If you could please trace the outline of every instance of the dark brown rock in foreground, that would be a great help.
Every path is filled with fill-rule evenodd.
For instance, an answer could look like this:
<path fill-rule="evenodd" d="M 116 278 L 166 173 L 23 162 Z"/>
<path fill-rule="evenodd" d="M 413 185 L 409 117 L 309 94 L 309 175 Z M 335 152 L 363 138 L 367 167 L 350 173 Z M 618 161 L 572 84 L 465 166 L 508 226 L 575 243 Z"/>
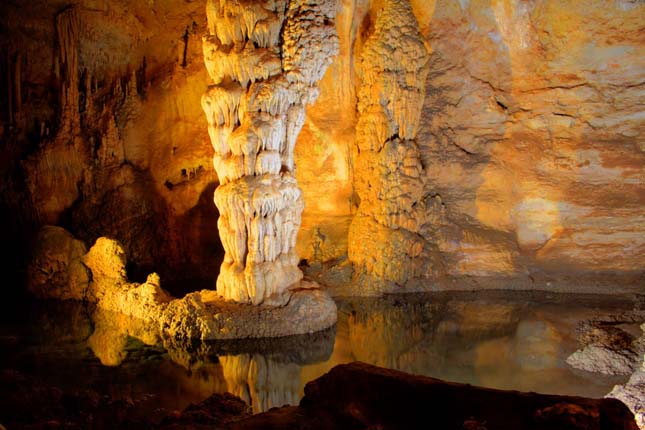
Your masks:
<path fill-rule="evenodd" d="M 231 428 L 238 429 L 403 429 L 480 430 L 549 430 L 570 429 L 617 430 L 638 429 L 631 413 L 625 405 L 612 399 L 597 399 L 495 390 L 454 383 L 450 383 L 428 377 L 416 376 L 357 362 L 338 366 L 325 375 L 307 384 L 300 407 L 276 409 L 232 424 Z"/>
<path fill-rule="evenodd" d="M 196 405 L 191 405 L 182 412 L 163 410 L 143 414 L 136 403 L 105 398 L 94 392 L 66 393 L 61 389 L 43 384 L 32 378 L 10 370 L 0 371 L 0 423 L 8 429 L 65 429 L 208 430 L 323 430 L 365 429 L 374 430 L 412 429 L 463 430 L 638 430 L 632 414 L 624 404 L 614 399 L 597 399 L 495 390 L 447 382 L 432 378 L 412 375 L 356 362 L 339 366 L 307 385 L 300 406 L 276 408 L 262 414 L 251 416 L 247 405 L 240 399 L 230 394 L 216 394 Z"/>

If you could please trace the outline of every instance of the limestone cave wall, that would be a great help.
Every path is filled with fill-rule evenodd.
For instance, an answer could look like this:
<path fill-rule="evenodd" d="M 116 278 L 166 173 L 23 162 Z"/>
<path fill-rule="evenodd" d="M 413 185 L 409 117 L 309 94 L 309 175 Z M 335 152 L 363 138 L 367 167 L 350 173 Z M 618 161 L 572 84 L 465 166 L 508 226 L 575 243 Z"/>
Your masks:
<path fill-rule="evenodd" d="M 296 176 L 306 200 L 297 251 L 308 264 L 342 263 L 348 253 L 362 256 L 353 279 L 371 286 L 384 271 L 378 251 L 406 226 L 395 222 L 422 211 L 416 226 L 407 230 L 416 246 L 398 246 L 404 260 L 424 262 L 408 280 L 409 264 L 391 265 L 384 287 L 411 282 L 425 285 L 441 277 L 500 276 L 528 280 L 547 274 L 614 273 L 639 276 L 645 267 L 645 78 L 644 3 L 639 1 L 506 0 L 337 0 L 336 24 L 341 48 L 320 84 L 320 96 L 308 112 L 295 149 Z M 7 0 L 0 5 L 0 140 L 2 245 L 14 255 L 3 263 L 11 271 L 27 256 L 39 225 L 59 224 L 90 244 L 101 235 L 121 240 L 136 272 L 159 271 L 163 280 L 203 279 L 214 283 L 223 253 L 218 234 L 213 192 L 218 182 L 212 163 L 213 153 L 200 100 L 208 81 L 200 39 L 207 31 L 205 1 L 192 0 Z M 427 52 L 423 97 L 397 123 L 413 122 L 418 110 L 418 128 L 414 137 L 416 180 L 378 180 L 379 172 L 401 172 L 406 157 L 381 154 L 378 169 L 360 160 L 365 154 L 356 135 L 361 123 L 372 124 L 359 107 L 360 94 L 375 104 L 380 95 L 365 76 L 383 67 L 383 56 L 401 65 L 401 70 L 413 70 L 420 57 L 411 60 L 406 26 L 414 28 Z M 378 18 L 394 5 L 408 5 L 417 22 L 393 22 L 391 32 L 401 34 L 401 45 L 379 55 L 365 55 L 376 35 Z M 377 220 L 380 233 L 369 237 L 348 234 L 358 212 L 388 213 Z M 407 137 L 391 129 L 384 140 Z M 393 191 L 401 204 L 390 204 Z"/>
<path fill-rule="evenodd" d="M 343 166 L 336 145 L 346 141 L 347 162 L 348 181 L 355 191 L 362 181 L 371 181 L 378 193 L 406 195 L 425 210 L 425 224 L 416 230 L 423 239 L 424 257 L 433 262 L 419 281 L 424 282 L 438 273 L 455 277 L 510 277 L 530 282 L 556 274 L 608 273 L 637 274 L 645 267 L 645 170 L 643 102 L 645 98 L 645 78 L 643 34 L 645 3 L 632 1 L 592 2 L 536 0 L 409 1 L 430 56 L 419 129 L 416 139 L 421 159 L 422 194 L 416 187 L 399 183 L 394 190 L 372 180 L 374 165 L 359 163 L 364 151 L 352 130 L 361 120 L 359 109 L 352 109 L 364 85 L 360 80 L 361 67 L 367 67 L 363 54 L 389 1 L 343 1 L 338 23 L 341 45 L 340 54 L 322 86 L 322 94 L 307 123 L 312 136 L 326 136 L 313 141 L 328 149 L 327 166 Z M 335 199 L 333 214 L 353 214 L 357 207 L 381 204 L 374 201 L 356 201 L 356 195 L 335 184 L 312 193 L 303 180 L 307 211 L 331 200 L 318 197 L 322 193 Z M 375 257 L 379 241 L 386 247 L 391 240 L 389 233 L 375 237 L 350 239 L 350 249 Z M 383 259 L 373 258 L 358 275 L 382 271 Z M 410 275 L 410 265 L 403 265 L 390 276 L 393 283 Z M 404 205 L 389 212 L 389 219 L 405 218 L 410 212 Z M 333 253 L 336 243 L 327 249 L 314 241 L 324 257 Z M 346 236 L 320 228 L 320 237 Z M 406 225 L 389 221 L 389 230 L 401 231 Z M 413 258 L 420 248 L 411 246 L 406 258 Z M 390 157 L 390 171 L 396 170 L 397 157 Z M 331 116 L 338 119 L 334 126 L 324 127 Z M 363 283 L 374 286 L 374 280 L 368 276 Z M 338 138 L 338 129 L 349 131 Z M 375 86 L 372 97 L 380 97 Z"/>
<path fill-rule="evenodd" d="M 134 277 L 154 269 L 166 280 L 210 280 L 206 286 L 212 287 L 223 253 L 215 225 L 218 213 L 211 197 L 218 181 L 212 166 L 212 149 L 205 128 L 205 118 L 199 102 L 208 76 L 203 61 L 201 36 L 206 27 L 205 5 L 201 2 L 167 1 L 91 1 L 11 1 L 2 3 L 2 103 L 2 203 L 6 229 L 3 233 L 5 252 L 32 247 L 29 235 L 45 224 L 60 224 L 91 245 L 100 235 L 116 238 L 123 244 L 131 262 L 130 274 Z"/>

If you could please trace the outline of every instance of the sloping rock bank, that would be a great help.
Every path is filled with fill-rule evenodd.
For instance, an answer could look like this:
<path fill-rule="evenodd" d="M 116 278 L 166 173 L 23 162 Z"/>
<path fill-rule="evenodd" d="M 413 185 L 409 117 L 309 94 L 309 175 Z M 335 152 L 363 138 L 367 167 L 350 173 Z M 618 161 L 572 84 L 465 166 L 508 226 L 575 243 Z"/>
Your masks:
<path fill-rule="evenodd" d="M 633 413 L 636 421 L 641 430 L 645 428 L 645 357 L 642 366 L 634 372 L 627 383 L 623 385 L 616 385 L 613 389 L 607 396 L 607 397 L 619 399 L 628 406 Z"/>
<path fill-rule="evenodd" d="M 645 316 L 642 303 L 635 308 L 633 312 L 614 316 L 606 321 L 589 321 L 580 328 L 579 340 L 583 347 L 567 358 L 567 363 L 573 367 L 590 372 L 614 375 L 631 375 L 630 379 L 623 385 L 616 385 L 606 397 L 619 399 L 628 406 L 633 413 L 640 430 L 645 429 L 645 323 L 640 324 L 641 334 L 638 338 L 624 329 L 634 325 L 635 321 L 642 322 Z"/>

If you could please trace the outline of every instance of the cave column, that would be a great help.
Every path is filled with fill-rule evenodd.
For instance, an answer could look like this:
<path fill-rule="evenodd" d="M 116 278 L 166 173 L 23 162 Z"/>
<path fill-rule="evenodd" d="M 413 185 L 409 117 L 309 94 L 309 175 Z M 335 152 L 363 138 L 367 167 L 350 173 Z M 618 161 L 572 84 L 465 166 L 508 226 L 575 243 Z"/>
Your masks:
<path fill-rule="evenodd" d="M 428 224 L 429 205 L 434 203 L 425 193 L 424 172 L 416 139 L 424 100 L 429 57 L 423 38 L 408 0 L 385 0 L 375 23 L 374 30 L 365 43 L 357 69 L 360 85 L 358 91 L 358 120 L 356 128 L 355 188 L 361 203 L 350 227 L 348 245 L 348 256 L 358 275 L 358 282 L 374 288 L 379 284 L 402 286 L 423 279 L 432 268 L 433 247 L 424 240 L 424 230 Z"/>
<path fill-rule="evenodd" d="M 217 292 L 226 299 L 240 303 L 282 305 L 289 300 L 289 288 L 298 284 L 302 277 L 295 248 L 304 203 L 302 192 L 295 179 L 294 146 L 305 119 L 305 106 L 315 101 L 318 95 L 317 84 L 339 48 L 334 23 L 336 2 L 332 0 L 317 0 L 233 1 L 207 0 L 208 35 L 203 38 L 204 59 L 212 84 L 201 100 L 209 126 L 209 134 L 215 153 L 213 160 L 220 184 L 215 193 L 214 199 L 220 213 L 218 226 L 225 253 L 217 283 Z"/>

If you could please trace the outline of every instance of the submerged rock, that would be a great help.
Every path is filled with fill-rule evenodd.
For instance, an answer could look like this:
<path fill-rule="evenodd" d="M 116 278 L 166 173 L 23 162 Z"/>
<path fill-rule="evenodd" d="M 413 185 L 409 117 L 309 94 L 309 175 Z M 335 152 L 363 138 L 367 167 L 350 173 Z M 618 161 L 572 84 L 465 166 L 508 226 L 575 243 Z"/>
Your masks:
<path fill-rule="evenodd" d="M 595 345 L 591 345 L 575 352 L 566 359 L 567 363 L 573 367 L 591 372 L 612 375 L 630 375 L 634 370 L 634 362 L 638 359 L 638 355 L 634 352 L 629 350 L 615 350 L 607 347 Z"/>

